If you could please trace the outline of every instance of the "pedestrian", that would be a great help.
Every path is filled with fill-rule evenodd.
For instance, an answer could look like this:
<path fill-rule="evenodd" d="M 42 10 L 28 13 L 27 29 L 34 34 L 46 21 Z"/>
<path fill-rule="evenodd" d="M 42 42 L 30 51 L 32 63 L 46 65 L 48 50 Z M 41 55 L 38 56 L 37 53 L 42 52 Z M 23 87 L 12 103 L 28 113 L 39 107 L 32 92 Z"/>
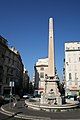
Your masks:
<path fill-rule="evenodd" d="M 15 107 L 16 103 L 14 101 L 13 103 L 13 107 Z"/>
<path fill-rule="evenodd" d="M 13 107 L 16 107 L 17 102 L 16 98 L 14 98 L 13 105 Z"/>

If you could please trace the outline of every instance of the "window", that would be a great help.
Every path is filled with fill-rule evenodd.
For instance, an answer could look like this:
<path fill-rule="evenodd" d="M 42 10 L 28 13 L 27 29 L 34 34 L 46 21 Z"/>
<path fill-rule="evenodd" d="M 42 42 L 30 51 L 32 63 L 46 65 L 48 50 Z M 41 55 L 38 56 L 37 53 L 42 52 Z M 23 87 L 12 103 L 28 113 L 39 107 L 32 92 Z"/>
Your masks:
<path fill-rule="evenodd" d="M 80 50 L 80 47 L 77 48 Z"/>
<path fill-rule="evenodd" d="M 2 58 L 4 58 L 4 55 L 2 53 Z"/>
<path fill-rule="evenodd" d="M 77 78 L 77 73 L 75 73 L 75 81 Z"/>
<path fill-rule="evenodd" d="M 12 60 L 12 65 L 14 65 L 14 60 Z"/>
<path fill-rule="evenodd" d="M 71 73 L 69 73 L 69 80 L 73 79 L 71 77 Z"/>
<path fill-rule="evenodd" d="M 75 85 L 79 84 L 78 83 L 78 82 L 77 79 L 78 81 L 77 74 L 77 73 L 75 73 Z"/>
<path fill-rule="evenodd" d="M 42 71 L 40 74 L 40 78 L 44 78 L 44 73 Z"/>
<path fill-rule="evenodd" d="M 8 58 L 8 63 L 10 63 L 10 58 Z"/>
<path fill-rule="evenodd" d="M 9 84 L 9 78 L 7 76 L 6 80 L 6 84 Z"/>
<path fill-rule="evenodd" d="M 43 71 L 44 69 L 42 66 L 40 70 Z"/>
<path fill-rule="evenodd" d="M 68 65 L 69 65 L 67 61 L 66 63 Z"/>
<path fill-rule="evenodd" d="M 66 50 L 69 50 L 69 47 L 66 47 Z"/>
<path fill-rule="evenodd" d="M 13 74 L 13 69 L 11 69 L 11 74 Z"/>
<path fill-rule="evenodd" d="M 7 68 L 7 74 L 9 72 L 9 68 Z"/>

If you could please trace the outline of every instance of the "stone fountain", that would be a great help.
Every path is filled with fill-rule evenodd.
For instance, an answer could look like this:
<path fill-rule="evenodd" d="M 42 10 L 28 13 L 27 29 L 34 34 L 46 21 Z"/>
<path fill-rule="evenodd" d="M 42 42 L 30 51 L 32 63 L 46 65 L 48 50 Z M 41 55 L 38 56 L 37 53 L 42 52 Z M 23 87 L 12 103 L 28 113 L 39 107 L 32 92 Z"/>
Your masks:
<path fill-rule="evenodd" d="M 67 102 L 64 106 L 62 103 L 61 95 L 60 94 L 57 83 L 58 81 L 57 77 L 55 73 L 55 56 L 54 52 L 55 54 L 54 49 L 54 35 L 53 22 L 53 18 L 50 18 L 49 21 L 49 44 L 48 59 L 48 70 L 47 75 L 44 81 L 45 83 L 44 90 L 41 94 L 41 99 L 40 97 L 39 101 L 33 102 L 28 102 L 26 99 L 25 103 L 31 108 L 41 110 L 50 110 L 48 111 L 53 110 L 53 112 L 56 108 L 56 110 L 58 109 L 62 110 L 65 109 L 69 109 L 74 108 L 79 105 L 78 104 L 77 102 L 68 103 L 67 105 Z"/>

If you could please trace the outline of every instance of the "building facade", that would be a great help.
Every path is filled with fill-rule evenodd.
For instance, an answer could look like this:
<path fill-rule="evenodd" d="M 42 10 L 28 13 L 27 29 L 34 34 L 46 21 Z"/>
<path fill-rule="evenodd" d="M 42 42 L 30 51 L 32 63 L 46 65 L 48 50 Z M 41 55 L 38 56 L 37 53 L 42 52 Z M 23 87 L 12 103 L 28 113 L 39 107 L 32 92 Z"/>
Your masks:
<path fill-rule="evenodd" d="M 45 81 L 44 81 L 46 77 L 46 76 L 48 73 L 48 58 L 43 58 L 45 59 L 38 59 L 38 60 L 35 65 L 34 67 L 35 69 L 35 80 L 34 87 L 37 93 L 38 92 L 39 93 L 45 90 Z"/>
<path fill-rule="evenodd" d="M 69 43 L 65 43 L 65 94 L 68 95 L 68 94 L 73 95 L 78 94 L 78 93 L 80 89 L 80 42 L 71 42 Z"/>
<path fill-rule="evenodd" d="M 29 93 L 29 78 L 28 71 L 25 69 L 23 73 L 23 94 Z"/>
<path fill-rule="evenodd" d="M 9 47 L 7 43 L 7 40 L 1 36 L 0 37 L 0 58 L 1 56 L 0 63 L 0 94 L 9 94 L 10 92 L 11 87 L 10 89 L 10 83 L 11 81 L 14 82 L 14 86 L 13 91 L 18 94 L 18 93 L 22 86 L 23 76 L 23 68 L 24 68 L 21 57 L 18 51 L 13 47 Z"/>
<path fill-rule="evenodd" d="M 3 83 L 4 69 L 4 65 L 5 57 L 6 49 L 8 49 L 7 44 L 7 40 L 5 39 L 1 36 L 0 37 L 0 94 L 1 94 L 3 90 L 1 89 L 3 89 L 2 85 L 3 87 Z"/>

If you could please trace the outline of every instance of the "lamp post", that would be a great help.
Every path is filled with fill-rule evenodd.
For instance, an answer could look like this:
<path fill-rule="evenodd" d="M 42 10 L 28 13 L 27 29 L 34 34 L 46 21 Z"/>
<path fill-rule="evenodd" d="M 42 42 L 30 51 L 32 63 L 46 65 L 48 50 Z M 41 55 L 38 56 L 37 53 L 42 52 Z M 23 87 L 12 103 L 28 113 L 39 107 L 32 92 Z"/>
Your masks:
<path fill-rule="evenodd" d="M 10 105 L 11 105 L 11 102 L 12 94 L 13 90 L 12 92 L 13 89 L 12 89 L 14 86 L 14 81 L 10 81 L 9 87 L 10 86 L 11 87 L 10 90 Z M 10 107 L 12 106 L 10 106 L 8 106 Z"/>

